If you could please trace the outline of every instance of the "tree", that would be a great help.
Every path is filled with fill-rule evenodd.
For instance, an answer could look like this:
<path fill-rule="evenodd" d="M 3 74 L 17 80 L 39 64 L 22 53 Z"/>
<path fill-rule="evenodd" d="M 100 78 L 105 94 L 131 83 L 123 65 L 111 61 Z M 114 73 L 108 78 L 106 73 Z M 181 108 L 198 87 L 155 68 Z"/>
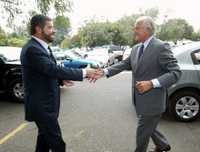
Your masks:
<path fill-rule="evenodd" d="M 71 41 L 68 37 L 66 38 L 61 42 L 60 47 L 63 48 L 70 48 L 71 44 Z"/>
<path fill-rule="evenodd" d="M 42 14 L 47 14 L 52 6 L 56 11 L 57 15 L 60 15 L 64 13 L 65 12 L 69 12 L 71 9 L 72 2 L 69 0 L 38 0 L 30 1 L 32 0 L 27 1 L 30 3 L 26 3 L 28 2 L 24 0 L 1 0 L 0 3 L 1 10 L 2 8 L 4 12 L 9 14 L 9 22 L 12 22 L 13 18 L 14 20 L 15 15 L 22 14 L 24 7 L 25 7 L 31 3 L 36 2 L 37 6 L 38 6 L 39 10 Z M 21 6 L 23 7 L 20 7 Z"/>
<path fill-rule="evenodd" d="M 117 23 L 120 30 L 120 34 L 123 39 L 124 43 L 123 45 L 128 45 L 133 46 L 131 45 L 135 44 L 134 38 L 133 27 L 137 18 L 141 15 L 139 14 L 134 14 L 130 16 L 125 16 L 120 19 L 117 22 L 116 20 L 116 25 Z"/>
<path fill-rule="evenodd" d="M 182 19 L 172 19 L 168 20 L 165 24 L 164 22 L 160 27 L 160 30 L 157 35 L 158 35 L 159 38 L 163 40 L 170 40 L 175 41 L 180 40 L 185 38 L 186 39 L 190 39 L 192 38 L 193 28 L 192 26 L 188 24 L 186 20 Z"/>
<path fill-rule="evenodd" d="M 0 46 L 4 46 L 7 45 L 7 40 L 6 35 L 2 28 L 0 26 Z"/>
<path fill-rule="evenodd" d="M 159 9 L 157 8 L 152 8 L 148 9 L 144 11 L 144 15 L 150 16 L 155 20 L 156 20 L 159 14 Z"/>
<path fill-rule="evenodd" d="M 86 26 L 82 27 L 79 31 L 81 41 L 81 45 L 83 46 L 87 46 L 91 47 L 105 45 L 103 44 L 108 44 L 112 43 L 112 31 L 111 33 L 110 28 L 112 24 L 113 23 L 107 22 L 97 22 L 93 20 L 87 23 L 86 22 Z"/>
<path fill-rule="evenodd" d="M 57 45 L 61 43 L 68 34 L 69 32 L 70 25 L 70 21 L 68 17 L 62 16 L 57 16 L 54 20 L 54 25 L 56 30 L 55 39 L 53 43 L 55 45 Z"/>
<path fill-rule="evenodd" d="M 80 37 L 77 33 L 77 35 L 74 35 L 71 39 L 71 43 L 70 48 L 77 47 L 81 47 L 81 42 Z"/>
<path fill-rule="evenodd" d="M 200 32 L 193 32 L 191 40 L 192 39 L 194 41 L 200 41 Z"/>
<path fill-rule="evenodd" d="M 94 47 L 95 46 L 107 44 L 124 45 L 132 45 L 136 43 L 134 40 L 133 26 L 134 26 L 136 20 L 139 16 L 146 15 L 151 16 L 155 21 L 157 17 L 159 12 L 157 8 L 152 8 L 144 11 L 140 13 L 131 15 L 132 16 L 125 16 L 113 23 L 106 21 L 108 22 L 99 22 L 92 20 L 88 22 L 87 22 L 85 26 L 81 28 L 78 34 L 80 35 L 81 45 L 86 46 Z"/>

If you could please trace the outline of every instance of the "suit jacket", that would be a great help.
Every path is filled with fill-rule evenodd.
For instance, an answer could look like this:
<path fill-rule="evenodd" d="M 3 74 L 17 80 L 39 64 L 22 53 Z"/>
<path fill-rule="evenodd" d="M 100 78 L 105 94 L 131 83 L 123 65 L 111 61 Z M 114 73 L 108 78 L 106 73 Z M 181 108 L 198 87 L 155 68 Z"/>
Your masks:
<path fill-rule="evenodd" d="M 160 114 L 164 112 L 166 108 L 167 88 L 176 82 L 181 77 L 181 72 L 176 60 L 173 56 L 173 54 L 170 49 L 168 45 L 157 39 L 154 36 L 150 41 L 141 58 L 138 59 L 139 48 L 141 44 L 135 45 L 132 50 L 130 56 L 125 60 L 115 65 L 108 68 L 109 76 L 112 76 L 124 70 L 132 70 L 132 92 L 133 102 L 135 105 L 137 114 L 146 115 L 153 115 Z M 159 88 L 154 88 L 144 94 L 140 94 L 135 87 L 136 81 L 149 80 L 155 79 L 156 77 L 162 86 Z"/>
<path fill-rule="evenodd" d="M 29 121 L 47 121 L 51 119 L 57 119 L 59 114 L 60 100 L 60 95 L 59 80 L 67 80 L 82 81 L 82 70 L 76 69 L 65 68 L 57 65 L 54 58 L 50 56 L 43 46 L 36 40 L 33 37 L 22 49 L 20 58 L 22 66 L 22 73 L 24 85 L 25 97 L 25 119 Z"/>

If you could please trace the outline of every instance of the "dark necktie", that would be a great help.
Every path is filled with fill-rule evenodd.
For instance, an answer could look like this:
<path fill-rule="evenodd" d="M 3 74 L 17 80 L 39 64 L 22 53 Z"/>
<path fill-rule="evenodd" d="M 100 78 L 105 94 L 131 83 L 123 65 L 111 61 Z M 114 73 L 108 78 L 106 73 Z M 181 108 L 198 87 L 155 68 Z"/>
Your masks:
<path fill-rule="evenodd" d="M 54 56 L 53 55 L 51 48 L 48 46 L 49 54 L 52 60 L 56 63 L 56 60 Z"/>
<path fill-rule="evenodd" d="M 143 43 L 140 47 L 139 52 L 138 59 L 140 59 L 144 51 L 144 46 Z"/>

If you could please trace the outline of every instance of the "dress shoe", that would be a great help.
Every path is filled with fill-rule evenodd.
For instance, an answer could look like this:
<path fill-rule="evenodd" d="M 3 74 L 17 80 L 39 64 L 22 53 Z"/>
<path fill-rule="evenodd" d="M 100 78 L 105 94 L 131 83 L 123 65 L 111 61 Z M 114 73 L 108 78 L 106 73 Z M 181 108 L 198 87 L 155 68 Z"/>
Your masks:
<path fill-rule="evenodd" d="M 171 148 L 169 144 L 165 149 L 161 149 L 157 147 L 152 151 L 148 151 L 151 152 L 166 152 L 171 150 Z"/>

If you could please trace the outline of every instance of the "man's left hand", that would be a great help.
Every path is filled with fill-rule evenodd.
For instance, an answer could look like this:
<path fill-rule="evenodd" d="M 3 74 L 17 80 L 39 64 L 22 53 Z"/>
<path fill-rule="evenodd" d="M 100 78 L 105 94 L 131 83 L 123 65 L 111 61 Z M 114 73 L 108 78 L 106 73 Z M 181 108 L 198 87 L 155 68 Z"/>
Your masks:
<path fill-rule="evenodd" d="M 140 94 L 141 93 L 142 94 L 152 89 L 153 88 L 153 84 L 152 81 L 148 80 L 150 81 L 137 81 L 136 83 L 136 87 Z"/>

